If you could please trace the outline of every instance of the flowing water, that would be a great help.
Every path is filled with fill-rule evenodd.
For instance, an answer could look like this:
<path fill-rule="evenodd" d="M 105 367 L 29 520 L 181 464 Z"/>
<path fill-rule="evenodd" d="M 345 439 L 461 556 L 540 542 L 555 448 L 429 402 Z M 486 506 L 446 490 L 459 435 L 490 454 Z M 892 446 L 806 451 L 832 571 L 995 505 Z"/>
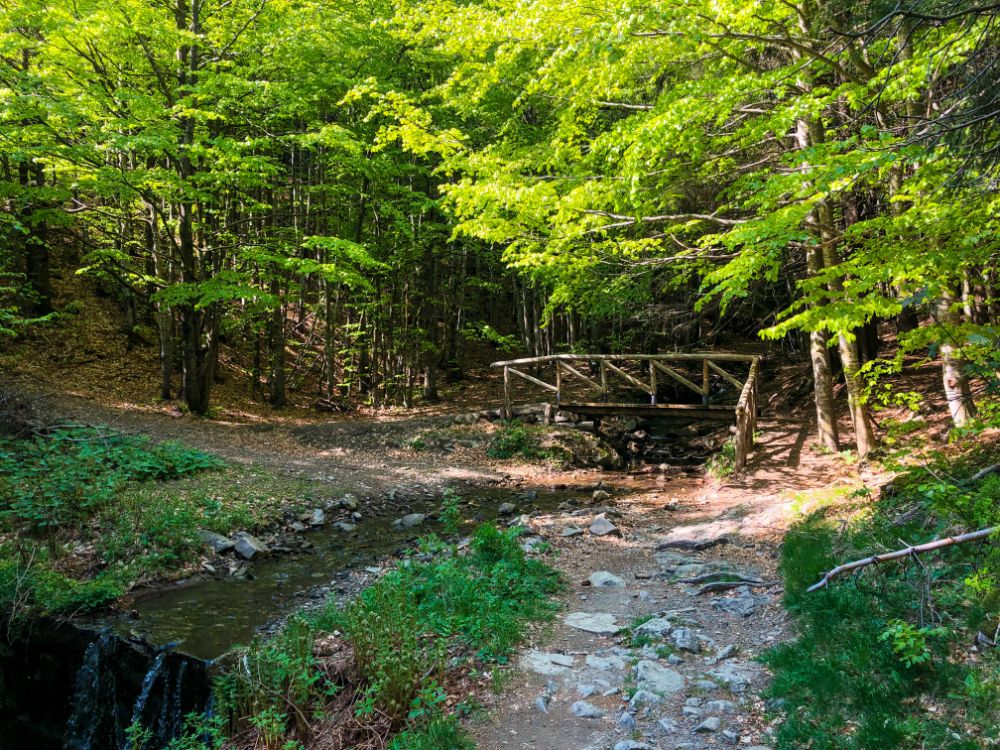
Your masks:
<path fill-rule="evenodd" d="M 288 615 L 309 600 L 349 592 L 342 584 L 343 577 L 409 547 L 418 536 L 434 531 L 438 524 L 429 521 L 417 529 L 394 527 L 391 517 L 362 520 L 350 534 L 330 526 L 307 535 L 312 547 L 308 553 L 266 557 L 250 565 L 251 577 L 201 579 L 151 591 L 137 598 L 129 617 L 107 617 L 84 626 L 52 622 L 27 637 L 0 646 L 0 750 L 130 750 L 128 728 L 136 723 L 150 733 L 146 750 L 161 748 L 180 732 L 185 714 L 207 710 L 211 662 L 237 645 L 248 643 L 262 628 Z M 507 490 L 489 489 L 466 493 L 461 509 L 469 524 L 496 517 L 496 510 L 505 500 L 515 502 L 518 514 L 550 510 L 581 492 L 544 491 L 516 494 Z M 413 504 L 407 512 L 434 513 L 438 506 L 429 502 Z"/>

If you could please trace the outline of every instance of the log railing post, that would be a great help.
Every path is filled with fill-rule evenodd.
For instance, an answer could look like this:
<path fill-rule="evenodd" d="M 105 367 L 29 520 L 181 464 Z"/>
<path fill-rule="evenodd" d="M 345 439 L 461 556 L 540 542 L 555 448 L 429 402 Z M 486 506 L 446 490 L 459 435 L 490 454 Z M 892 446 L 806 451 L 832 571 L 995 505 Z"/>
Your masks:
<path fill-rule="evenodd" d="M 702 403 L 707 405 L 709 401 L 709 361 L 707 358 L 703 360 L 702 387 L 703 392 Z"/>
<path fill-rule="evenodd" d="M 649 363 L 650 377 L 650 394 L 651 398 L 650 402 L 653 406 L 657 404 L 657 368 L 651 360 Z"/>
<path fill-rule="evenodd" d="M 561 393 L 562 387 L 562 369 L 560 360 L 556 360 L 555 364 L 556 404 L 558 405 L 562 403 Z"/>
<path fill-rule="evenodd" d="M 504 366 L 503 372 L 504 386 L 504 413 L 502 416 L 504 420 L 509 421 L 513 418 L 512 407 L 512 394 L 510 373 L 508 366 Z"/>
<path fill-rule="evenodd" d="M 602 393 L 602 397 L 605 402 L 607 402 L 609 397 L 608 388 L 607 365 L 607 361 L 603 359 L 600 362 L 600 377 Z"/>

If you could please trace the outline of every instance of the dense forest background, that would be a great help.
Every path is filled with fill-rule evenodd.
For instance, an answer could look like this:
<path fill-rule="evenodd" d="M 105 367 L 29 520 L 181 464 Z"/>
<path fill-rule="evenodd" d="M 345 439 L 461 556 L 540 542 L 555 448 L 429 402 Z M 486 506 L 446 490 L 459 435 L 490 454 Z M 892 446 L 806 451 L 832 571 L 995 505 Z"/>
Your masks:
<path fill-rule="evenodd" d="M 78 276 L 119 307 L 127 346 L 158 346 L 162 399 L 178 397 L 196 414 L 209 411 L 221 348 L 240 359 L 251 395 L 280 407 L 308 373 L 326 407 L 361 398 L 380 405 L 437 398 L 437 373 L 460 377 L 470 341 L 540 354 L 562 351 L 658 351 L 767 338 L 811 359 L 822 445 L 838 448 L 833 383 L 843 377 L 859 452 L 866 453 L 875 441 L 869 413 L 877 377 L 895 371 L 909 353 L 940 358 L 951 415 L 959 426 L 974 412 L 970 382 L 992 375 L 996 340 L 996 8 L 957 0 L 880 3 L 766 1 L 754 3 L 381 2 L 177 0 L 19 0 L 0 3 L 0 260 L 5 333 L 80 313 Z"/>

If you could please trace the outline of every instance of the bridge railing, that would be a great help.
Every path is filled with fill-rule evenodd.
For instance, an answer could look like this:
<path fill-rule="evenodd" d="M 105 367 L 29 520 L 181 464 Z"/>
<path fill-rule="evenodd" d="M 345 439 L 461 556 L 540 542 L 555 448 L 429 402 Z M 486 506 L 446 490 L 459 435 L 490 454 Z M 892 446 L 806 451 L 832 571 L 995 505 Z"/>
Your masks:
<path fill-rule="evenodd" d="M 691 352 L 655 354 L 559 354 L 494 362 L 491 367 L 503 368 L 504 394 L 504 417 L 509 420 L 513 413 L 513 385 L 515 377 L 553 394 L 556 407 L 570 411 L 594 414 L 669 414 L 711 419 L 736 417 L 736 469 L 742 471 L 752 445 L 757 416 L 759 356 L 722 352 Z M 657 403 L 662 377 L 670 380 L 700 396 L 701 405 Z M 648 395 L 648 402 L 610 403 L 611 383 L 621 381 Z M 710 404 L 713 377 L 732 388 L 735 405 Z M 596 395 L 594 400 L 567 402 L 566 395 L 579 392 L 581 388 Z M 748 364 L 750 368 L 745 380 L 731 372 L 732 365 Z M 627 363 L 645 364 L 645 371 L 638 376 L 625 370 Z M 584 363 L 591 369 L 589 374 L 582 371 Z M 692 365 L 699 371 L 696 375 L 689 372 Z"/>

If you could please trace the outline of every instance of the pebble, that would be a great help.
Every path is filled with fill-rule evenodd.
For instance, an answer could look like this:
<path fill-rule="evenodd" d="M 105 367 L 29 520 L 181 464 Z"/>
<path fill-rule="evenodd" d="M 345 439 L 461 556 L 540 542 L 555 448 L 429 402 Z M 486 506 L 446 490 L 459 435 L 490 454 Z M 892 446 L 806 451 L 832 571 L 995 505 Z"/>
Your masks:
<path fill-rule="evenodd" d="M 636 730 L 636 721 L 634 715 L 628 711 L 624 711 L 619 717 L 616 723 L 616 726 L 619 731 L 631 733 Z"/>
<path fill-rule="evenodd" d="M 705 709 L 711 713 L 730 713 L 736 711 L 738 707 L 737 704 L 731 701 L 723 700 L 710 700 L 705 705 Z"/>
<path fill-rule="evenodd" d="M 723 730 L 722 735 L 724 739 L 732 744 L 737 744 L 739 740 L 740 736 L 738 733 L 727 729 L 728 730 Z"/>
<path fill-rule="evenodd" d="M 512 503 L 506 502 L 500 505 L 497 512 L 501 515 L 510 515 L 514 513 L 517 507 Z"/>
<path fill-rule="evenodd" d="M 721 726 L 721 721 L 718 717 L 710 716 L 698 725 L 694 730 L 695 732 L 702 733 L 714 732 L 719 730 Z"/>
<path fill-rule="evenodd" d="M 717 652 L 713 660 L 717 663 L 736 655 L 737 651 L 735 644 L 729 644 Z"/>
<path fill-rule="evenodd" d="M 598 692 L 598 689 L 595 685 L 587 683 L 582 683 L 577 685 L 577 694 L 582 698 L 590 697 Z"/>
<path fill-rule="evenodd" d="M 596 502 L 605 502 L 611 500 L 611 495 L 607 491 L 600 489 L 596 489 L 592 495 L 592 499 Z"/>
<path fill-rule="evenodd" d="M 648 744 L 644 742 L 633 740 L 622 740 L 615 744 L 613 750 L 652 750 L 652 747 Z"/>
<path fill-rule="evenodd" d="M 633 631 L 635 635 L 643 636 L 662 637 L 670 633 L 673 627 L 669 620 L 665 618 L 654 618 L 636 627 Z"/>
<path fill-rule="evenodd" d="M 405 528 L 409 528 L 421 525 L 424 521 L 427 515 L 420 513 L 410 513 L 397 520 L 396 524 Z"/>
<path fill-rule="evenodd" d="M 679 726 L 675 720 L 671 718 L 662 718 L 657 723 L 661 731 L 669 733 L 675 733 L 679 731 Z"/>
<path fill-rule="evenodd" d="M 571 712 L 576 716 L 581 718 L 594 719 L 600 718 L 604 716 L 604 711 L 590 703 L 583 701 L 577 701 L 571 705 Z"/>
<path fill-rule="evenodd" d="M 644 706 L 650 706 L 659 705 L 664 700 L 657 694 L 645 689 L 639 689 L 634 693 L 629 701 L 629 709 L 632 713 Z"/>
<path fill-rule="evenodd" d="M 685 627 L 678 627 L 671 632 L 671 639 L 673 643 L 678 649 L 694 653 L 698 653 L 701 647 L 701 643 L 696 633 L 691 628 Z"/>
<path fill-rule="evenodd" d="M 616 534 L 620 534 L 619 529 L 602 514 L 595 517 L 592 522 L 590 528 L 590 534 L 597 536 L 602 536 Z"/>
<path fill-rule="evenodd" d="M 582 631 L 602 635 L 616 635 L 621 629 L 613 614 L 603 613 L 574 612 L 566 615 L 565 620 L 566 625 Z"/>
<path fill-rule="evenodd" d="M 626 586 L 625 580 L 616 575 L 607 571 L 596 571 L 589 576 L 589 581 L 592 586 L 597 587 L 622 588 Z"/>
<path fill-rule="evenodd" d="M 581 528 L 574 526 L 567 526 L 562 530 L 561 535 L 564 538 L 570 538 L 582 535 L 585 532 Z"/>
<path fill-rule="evenodd" d="M 687 717 L 699 717 L 703 715 L 703 710 L 695 706 L 684 706 L 682 709 L 682 714 Z"/>
<path fill-rule="evenodd" d="M 734 693 L 741 693 L 746 691 L 758 671 L 754 666 L 737 662 L 727 662 L 708 672 L 706 676 L 727 688 Z"/>
<path fill-rule="evenodd" d="M 551 696 L 544 694 L 537 697 L 534 704 L 537 710 L 543 713 L 548 714 L 548 706 L 551 701 Z"/>

